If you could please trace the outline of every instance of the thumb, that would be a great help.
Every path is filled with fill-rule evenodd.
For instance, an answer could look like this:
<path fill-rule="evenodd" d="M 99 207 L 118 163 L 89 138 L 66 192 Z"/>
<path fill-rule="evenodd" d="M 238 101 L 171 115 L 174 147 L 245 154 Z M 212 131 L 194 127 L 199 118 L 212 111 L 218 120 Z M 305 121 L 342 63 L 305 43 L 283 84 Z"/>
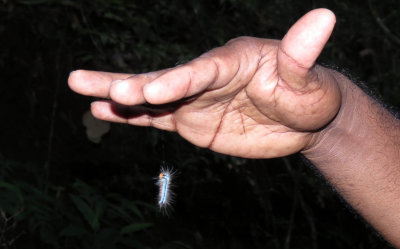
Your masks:
<path fill-rule="evenodd" d="M 309 12 L 302 17 L 292 26 L 284 37 L 280 45 L 277 57 L 278 63 L 278 71 L 279 75 L 289 87 L 296 89 L 302 89 L 307 86 L 307 80 L 310 75 L 310 71 L 330 36 L 334 27 L 336 20 L 335 15 L 329 9 L 316 9 Z"/>

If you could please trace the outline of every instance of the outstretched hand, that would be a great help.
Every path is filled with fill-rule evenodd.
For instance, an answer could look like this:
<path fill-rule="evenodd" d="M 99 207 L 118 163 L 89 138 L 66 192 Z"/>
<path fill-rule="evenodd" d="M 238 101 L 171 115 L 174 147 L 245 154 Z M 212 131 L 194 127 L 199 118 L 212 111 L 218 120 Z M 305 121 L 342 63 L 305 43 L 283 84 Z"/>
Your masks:
<path fill-rule="evenodd" d="M 75 91 L 81 94 L 111 99 L 92 103 L 92 113 L 97 118 L 110 121 L 128 123 L 133 125 L 148 126 L 176 132 L 195 145 L 208 148 L 221 153 L 250 158 L 267 158 L 283 156 L 300 151 L 309 146 L 313 135 L 332 120 L 339 110 L 341 98 L 339 87 L 331 70 L 314 64 L 332 32 L 335 22 L 335 15 L 327 9 L 317 9 L 308 13 L 296 22 L 281 41 L 246 37 L 241 37 L 230 41 L 224 46 L 212 50 L 186 64 L 164 70 L 142 74 L 123 74 L 78 70 L 70 74 L 69 86 Z"/>

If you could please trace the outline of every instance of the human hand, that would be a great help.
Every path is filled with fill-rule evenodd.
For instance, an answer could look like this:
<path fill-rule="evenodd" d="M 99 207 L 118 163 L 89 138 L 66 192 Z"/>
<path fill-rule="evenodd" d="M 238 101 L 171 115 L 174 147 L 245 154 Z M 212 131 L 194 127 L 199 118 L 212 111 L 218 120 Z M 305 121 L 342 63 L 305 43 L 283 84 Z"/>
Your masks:
<path fill-rule="evenodd" d="M 142 126 L 152 126 L 160 129 L 177 132 L 186 139 L 197 146 L 206 147 L 221 153 L 250 158 L 267 158 L 283 156 L 300 151 L 309 146 L 313 134 L 326 125 L 334 118 L 340 107 L 341 95 L 333 71 L 314 64 L 332 32 L 335 22 L 335 15 L 327 9 L 317 9 L 308 13 L 293 25 L 282 41 L 247 37 L 241 37 L 230 41 L 224 46 L 211 50 L 189 63 L 172 68 L 143 74 L 121 74 L 80 70 L 72 72 L 68 80 L 70 88 L 81 94 L 111 99 L 93 102 L 91 109 L 94 116 L 100 119 Z"/>

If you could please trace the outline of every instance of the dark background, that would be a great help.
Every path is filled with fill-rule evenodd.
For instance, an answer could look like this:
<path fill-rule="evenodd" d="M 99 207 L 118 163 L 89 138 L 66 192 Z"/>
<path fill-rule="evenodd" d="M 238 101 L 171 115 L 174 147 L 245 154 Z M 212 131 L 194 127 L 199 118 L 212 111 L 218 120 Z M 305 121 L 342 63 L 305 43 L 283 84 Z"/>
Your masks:
<path fill-rule="evenodd" d="M 89 1 L 57 0 L 0 0 L 0 11 L 0 248 L 253 248 L 390 248 L 384 241 L 355 214 L 345 204 L 300 155 L 268 160 L 249 160 L 225 156 L 191 145 L 175 134 L 153 129 L 116 124 L 96 143 L 88 139 L 82 119 L 93 99 L 75 94 L 66 87 L 69 72 L 79 68 L 120 72 L 140 73 L 172 66 L 185 62 L 216 46 L 222 45 L 230 39 L 242 35 L 281 39 L 291 25 L 306 12 L 317 7 L 328 7 L 337 14 L 337 26 L 318 62 L 351 72 L 354 78 L 363 81 L 389 104 L 395 107 L 400 107 L 400 2 L 395 0 L 322 1 L 268 0 L 212 0 L 164 1 L 93 0 Z M 170 216 L 161 216 L 156 207 L 157 188 L 153 181 L 164 161 L 173 166 L 180 172 L 175 181 L 177 198 Z"/>

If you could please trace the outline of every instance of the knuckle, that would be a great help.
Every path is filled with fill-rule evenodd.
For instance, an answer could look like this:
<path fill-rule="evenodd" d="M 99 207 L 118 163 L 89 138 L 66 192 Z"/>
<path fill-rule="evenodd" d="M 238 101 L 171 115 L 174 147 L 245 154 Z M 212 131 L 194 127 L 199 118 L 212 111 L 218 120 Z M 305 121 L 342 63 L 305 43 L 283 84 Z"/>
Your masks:
<path fill-rule="evenodd" d="M 226 44 L 227 45 L 237 44 L 240 43 L 247 43 L 245 44 L 252 42 L 253 38 L 254 39 L 253 37 L 245 36 L 240 36 L 229 40 Z"/>

